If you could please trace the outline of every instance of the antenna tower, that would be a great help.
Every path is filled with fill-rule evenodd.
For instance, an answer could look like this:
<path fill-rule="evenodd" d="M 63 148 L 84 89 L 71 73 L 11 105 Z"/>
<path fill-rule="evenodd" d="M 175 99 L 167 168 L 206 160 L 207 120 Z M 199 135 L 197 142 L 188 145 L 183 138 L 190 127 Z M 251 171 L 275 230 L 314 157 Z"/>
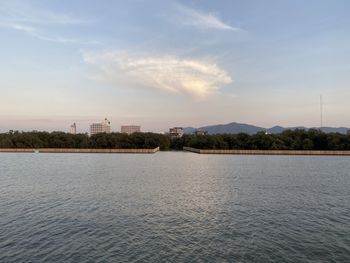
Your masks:
<path fill-rule="evenodd" d="M 320 128 L 324 127 L 323 126 L 323 97 L 324 96 L 320 95 Z"/>

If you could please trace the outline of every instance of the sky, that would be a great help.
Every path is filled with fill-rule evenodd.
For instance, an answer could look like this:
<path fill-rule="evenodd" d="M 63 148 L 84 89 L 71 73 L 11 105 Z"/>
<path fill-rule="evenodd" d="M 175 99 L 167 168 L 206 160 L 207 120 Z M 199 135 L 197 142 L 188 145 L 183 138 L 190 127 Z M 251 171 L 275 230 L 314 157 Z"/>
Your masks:
<path fill-rule="evenodd" d="M 220 0 L 216 1 L 208 0 L 130 0 L 126 1 L 110 0 L 22 0 L 0 0 L 0 131 L 17 130 L 53 130 L 68 131 L 71 123 L 76 122 L 78 132 L 87 132 L 90 124 L 108 118 L 114 131 L 119 131 L 121 125 L 141 125 L 144 131 L 164 131 L 173 126 L 195 127 L 233 122 L 247 123 L 265 127 L 277 125 L 315 127 L 320 125 L 320 94 L 323 98 L 323 122 L 325 126 L 350 126 L 350 2 L 346 0 Z"/>

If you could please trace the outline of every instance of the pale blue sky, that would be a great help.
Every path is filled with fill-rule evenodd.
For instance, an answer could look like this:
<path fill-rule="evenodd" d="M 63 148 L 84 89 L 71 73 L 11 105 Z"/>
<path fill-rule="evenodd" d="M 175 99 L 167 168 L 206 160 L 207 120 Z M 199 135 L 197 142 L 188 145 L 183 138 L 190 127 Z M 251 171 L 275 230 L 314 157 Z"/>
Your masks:
<path fill-rule="evenodd" d="M 350 2 L 346 0 L 297 0 L 185 1 L 143 0 L 115 1 L 25 0 L 0 0 L 0 131 L 12 129 L 67 130 L 70 123 L 77 122 L 79 132 L 87 131 L 89 123 L 108 117 L 112 122 L 112 130 L 118 130 L 121 124 L 141 124 L 144 130 L 161 131 L 171 126 L 199 126 L 237 121 L 268 127 L 275 125 L 293 126 L 302 125 L 311 127 L 319 125 L 319 96 L 323 93 L 325 114 L 324 123 L 329 126 L 350 126 L 349 86 L 350 74 Z"/>

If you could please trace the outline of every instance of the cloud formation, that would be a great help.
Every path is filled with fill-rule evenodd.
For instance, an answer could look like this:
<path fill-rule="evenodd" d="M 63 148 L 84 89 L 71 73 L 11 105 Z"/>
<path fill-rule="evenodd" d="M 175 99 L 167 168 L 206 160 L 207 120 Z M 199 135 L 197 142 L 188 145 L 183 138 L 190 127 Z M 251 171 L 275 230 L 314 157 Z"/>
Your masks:
<path fill-rule="evenodd" d="M 233 82 L 228 73 L 214 64 L 202 61 L 191 59 L 183 59 L 172 56 L 139 56 L 126 53 L 110 52 L 112 53 L 96 54 L 84 54 L 84 61 L 88 64 L 94 67 L 96 73 L 95 77 L 101 80 L 113 83 L 119 86 L 123 86 L 126 84 L 149 88 L 156 88 L 167 92 L 185 94 L 189 95 L 196 99 L 204 99 L 216 92 L 224 85 Z"/>
<path fill-rule="evenodd" d="M 187 7 L 183 5 L 177 4 L 177 8 L 179 11 L 182 17 L 183 18 L 179 20 L 182 24 L 207 29 L 227 30 L 234 31 L 240 31 L 241 29 L 237 27 L 234 27 L 224 22 L 214 15 L 210 13 L 206 13 Z"/>
<path fill-rule="evenodd" d="M 48 31 L 52 32 L 52 26 L 62 26 L 84 24 L 91 22 L 89 21 L 65 14 L 59 13 L 55 13 L 45 10 L 41 10 L 22 4 L 6 2 L 0 2 L 0 27 L 13 29 L 27 34 L 38 39 L 52 42 L 63 43 L 95 44 L 99 42 L 91 41 L 86 41 L 58 36 L 54 36 L 44 32 Z"/>
<path fill-rule="evenodd" d="M 7 25 L 1 24 L 0 25 L 1 26 L 9 28 L 26 33 L 27 34 L 38 39 L 47 41 L 60 43 L 67 44 L 74 44 L 93 45 L 97 45 L 101 43 L 97 41 L 88 41 L 76 39 L 57 36 L 51 36 L 47 34 L 44 34 L 40 29 L 30 26 L 28 26 L 20 24 L 11 24 Z"/>
<path fill-rule="evenodd" d="M 8 28 L 22 32 L 32 37 L 34 37 L 41 40 L 65 44 L 71 44 L 92 45 L 97 45 L 102 44 L 98 41 L 94 41 L 82 40 L 73 38 L 69 38 L 58 36 L 52 36 L 48 34 L 43 32 L 43 31 L 36 27 L 20 24 L 17 23 L 13 24 L 0 23 L 0 27 Z"/>
<path fill-rule="evenodd" d="M 90 21 L 83 19 L 67 14 L 51 12 L 52 11 L 38 9 L 23 2 L 14 2 L 10 1 L 6 2 L 0 2 L 0 17 L 3 22 L 12 23 L 16 22 L 25 24 L 48 25 L 59 25 L 82 24 L 89 23 Z"/>

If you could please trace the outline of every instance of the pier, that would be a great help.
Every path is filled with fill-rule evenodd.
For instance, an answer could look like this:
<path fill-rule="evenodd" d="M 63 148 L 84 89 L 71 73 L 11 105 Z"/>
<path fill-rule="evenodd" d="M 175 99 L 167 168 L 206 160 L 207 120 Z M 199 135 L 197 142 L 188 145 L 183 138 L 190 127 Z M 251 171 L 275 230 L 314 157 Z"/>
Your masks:
<path fill-rule="evenodd" d="M 36 149 L 14 148 L 6 148 L 0 149 L 0 152 L 5 152 L 10 153 L 8 152 L 17 153 L 35 153 L 33 152 L 42 153 L 101 153 L 105 154 L 118 153 L 141 154 L 153 154 L 159 151 L 159 147 L 152 149 L 88 149 L 66 148 L 48 148 Z"/>
<path fill-rule="evenodd" d="M 183 150 L 186 151 L 195 153 L 200 154 L 220 154 L 243 155 L 310 155 L 323 156 L 321 155 L 328 156 L 350 156 L 350 151 L 338 151 L 316 150 L 214 150 L 200 149 L 188 147 L 183 147 Z"/>

